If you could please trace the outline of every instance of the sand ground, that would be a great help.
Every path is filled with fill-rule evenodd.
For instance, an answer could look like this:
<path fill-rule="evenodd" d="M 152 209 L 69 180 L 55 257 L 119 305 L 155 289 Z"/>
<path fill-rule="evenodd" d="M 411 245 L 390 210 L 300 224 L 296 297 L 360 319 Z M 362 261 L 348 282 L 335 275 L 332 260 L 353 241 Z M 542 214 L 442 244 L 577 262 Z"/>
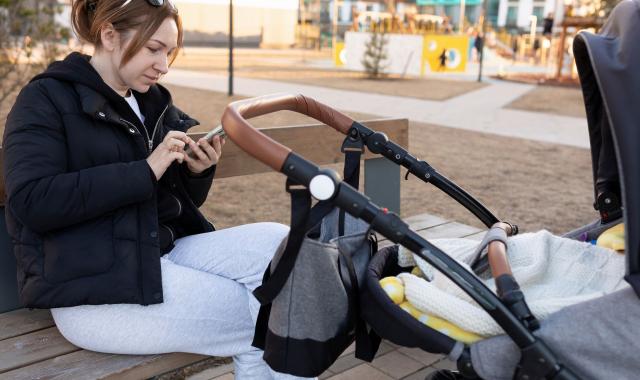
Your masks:
<path fill-rule="evenodd" d="M 585 118 L 586 114 L 583 99 L 582 92 L 578 87 L 572 88 L 553 86 L 537 86 L 535 89 L 517 99 L 507 106 L 507 108 L 538 112 L 548 113 L 566 116 Z"/>

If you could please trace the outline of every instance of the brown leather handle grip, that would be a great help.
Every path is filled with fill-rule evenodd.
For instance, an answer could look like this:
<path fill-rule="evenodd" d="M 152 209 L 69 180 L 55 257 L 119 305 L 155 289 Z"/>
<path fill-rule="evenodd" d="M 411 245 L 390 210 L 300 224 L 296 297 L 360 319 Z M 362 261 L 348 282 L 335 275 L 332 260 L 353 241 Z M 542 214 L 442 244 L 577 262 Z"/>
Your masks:
<path fill-rule="evenodd" d="M 493 278 L 496 278 L 502 275 L 507 274 L 511 275 L 512 274 L 510 266 L 508 260 L 506 252 L 506 248 L 504 244 L 500 241 L 494 241 L 489 244 L 488 249 L 488 258 L 491 271 Z"/>
<path fill-rule="evenodd" d="M 291 150 L 263 134 L 252 126 L 247 119 L 282 110 L 294 111 L 311 117 L 333 128 L 345 135 L 353 123 L 351 118 L 332 108 L 303 95 L 283 94 L 273 94 L 234 102 L 229 104 L 224 111 L 221 121 L 225 132 L 234 143 L 252 156 L 279 172 Z"/>
<path fill-rule="evenodd" d="M 512 275 L 512 273 L 508 259 L 505 244 L 501 241 L 496 240 L 488 244 L 488 258 L 493 278 L 496 278 L 504 274 Z M 495 224 L 491 227 L 493 228 L 497 227 L 505 230 L 507 236 L 513 235 L 513 230 L 511 224 L 500 222 Z"/>

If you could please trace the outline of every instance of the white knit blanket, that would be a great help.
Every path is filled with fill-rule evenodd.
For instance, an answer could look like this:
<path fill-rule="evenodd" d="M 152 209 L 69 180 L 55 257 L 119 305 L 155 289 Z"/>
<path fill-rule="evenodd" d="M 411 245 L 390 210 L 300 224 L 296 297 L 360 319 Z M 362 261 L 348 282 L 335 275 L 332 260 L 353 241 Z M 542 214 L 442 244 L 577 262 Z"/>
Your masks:
<path fill-rule="evenodd" d="M 508 257 L 514 275 L 525 295 L 528 305 L 535 316 L 541 320 L 564 307 L 604 295 L 627 286 L 623 279 L 625 271 L 625 259 L 623 255 L 611 250 L 589 244 L 555 236 L 547 231 L 541 231 L 536 233 L 528 233 L 509 238 L 507 248 Z M 504 333 L 497 323 L 474 301 L 447 278 L 423 260 L 402 248 L 399 255 L 399 264 L 403 266 L 418 265 L 427 278 L 432 278 L 431 282 L 407 273 L 399 275 L 405 286 L 405 295 L 408 301 L 424 313 L 446 319 L 464 330 L 483 336 L 492 336 Z M 479 242 L 466 239 L 435 239 L 430 242 L 467 267 Z M 483 282 L 495 292 L 494 279 L 484 278 Z"/>

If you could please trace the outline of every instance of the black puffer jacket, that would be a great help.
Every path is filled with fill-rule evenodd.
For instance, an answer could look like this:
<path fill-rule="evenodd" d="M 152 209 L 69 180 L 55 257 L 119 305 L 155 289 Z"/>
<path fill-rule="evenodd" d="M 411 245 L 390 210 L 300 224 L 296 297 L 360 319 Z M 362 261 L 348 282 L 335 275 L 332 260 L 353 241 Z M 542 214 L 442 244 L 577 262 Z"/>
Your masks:
<path fill-rule="evenodd" d="M 174 162 L 158 183 L 145 159 L 150 153 L 143 125 L 122 97 L 106 85 L 88 62 L 88 57 L 74 53 L 61 62 L 54 63 L 42 74 L 33 79 L 20 93 L 7 119 L 4 138 L 4 171 L 7 194 L 6 215 L 8 232 L 12 238 L 18 265 L 18 283 L 23 306 L 40 308 L 61 307 L 89 304 L 124 303 L 153 304 L 163 302 L 160 265 L 160 255 L 171 249 L 172 238 L 211 231 L 213 227 L 196 208 L 204 202 L 212 183 L 215 166 L 198 176 L 191 176 L 186 166 Z M 146 94 L 135 93 L 150 131 L 157 124 L 153 145 L 158 145 L 170 129 L 184 131 L 198 123 L 172 105 L 169 91 L 155 84 Z"/>

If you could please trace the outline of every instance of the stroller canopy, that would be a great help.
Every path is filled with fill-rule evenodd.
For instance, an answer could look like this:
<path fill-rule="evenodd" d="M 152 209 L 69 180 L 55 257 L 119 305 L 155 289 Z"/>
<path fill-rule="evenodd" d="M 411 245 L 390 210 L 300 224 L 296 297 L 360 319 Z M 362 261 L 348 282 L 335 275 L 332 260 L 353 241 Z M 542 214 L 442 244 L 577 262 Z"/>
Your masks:
<path fill-rule="evenodd" d="M 640 0 L 623 0 L 613 11 L 599 35 L 581 31 L 573 42 L 574 54 L 582 86 L 587 115 L 590 138 L 596 203 L 603 194 L 609 194 L 622 202 L 626 233 L 627 280 L 640 297 L 640 93 Z"/>

